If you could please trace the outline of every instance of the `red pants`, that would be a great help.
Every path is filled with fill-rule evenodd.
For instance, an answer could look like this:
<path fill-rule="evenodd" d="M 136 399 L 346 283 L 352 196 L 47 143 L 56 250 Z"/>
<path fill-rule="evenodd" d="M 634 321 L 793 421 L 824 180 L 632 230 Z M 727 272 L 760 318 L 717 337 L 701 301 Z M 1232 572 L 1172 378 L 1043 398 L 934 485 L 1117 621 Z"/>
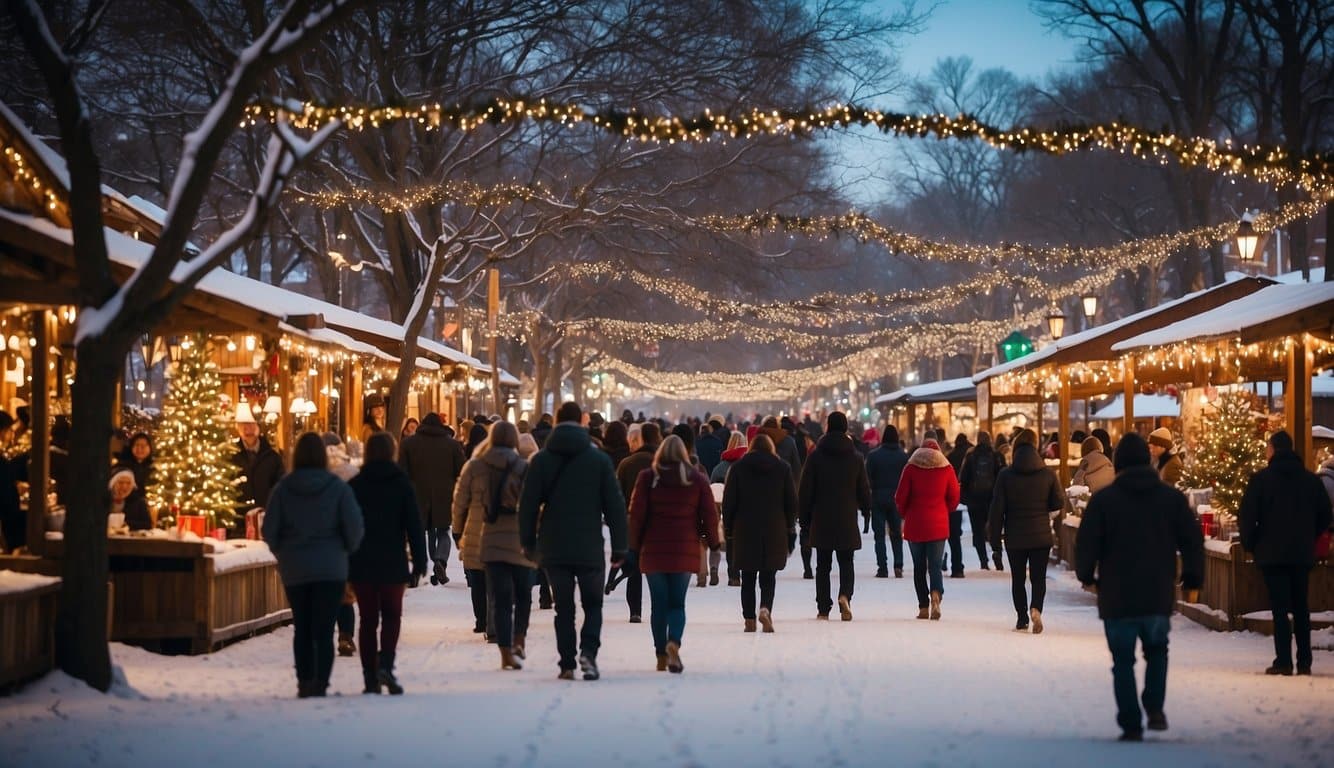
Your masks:
<path fill-rule="evenodd" d="M 377 626 L 381 624 L 378 651 L 392 656 L 395 652 L 401 629 L 402 606 L 405 589 L 405 584 L 352 583 L 361 617 L 358 642 L 363 671 L 373 671 L 378 669 L 376 634 Z"/>

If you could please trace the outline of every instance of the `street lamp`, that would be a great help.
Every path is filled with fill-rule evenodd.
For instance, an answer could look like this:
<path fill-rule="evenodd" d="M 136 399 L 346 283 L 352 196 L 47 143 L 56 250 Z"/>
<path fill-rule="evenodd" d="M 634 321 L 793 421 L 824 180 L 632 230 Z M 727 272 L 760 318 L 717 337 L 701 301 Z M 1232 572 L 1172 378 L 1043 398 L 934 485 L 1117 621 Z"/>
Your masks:
<path fill-rule="evenodd" d="M 1260 237 L 1253 227 L 1251 212 L 1247 211 L 1238 223 L 1236 235 L 1240 260 L 1244 263 L 1251 263 L 1255 257 Z"/>
<path fill-rule="evenodd" d="M 1084 315 L 1091 326 L 1097 313 L 1099 298 L 1096 294 L 1089 293 L 1081 297 L 1082 304 Z"/>
<path fill-rule="evenodd" d="M 1058 339 L 1062 337 L 1066 318 L 1061 309 L 1057 306 L 1053 306 L 1051 311 L 1047 317 L 1048 330 L 1053 339 Z"/>

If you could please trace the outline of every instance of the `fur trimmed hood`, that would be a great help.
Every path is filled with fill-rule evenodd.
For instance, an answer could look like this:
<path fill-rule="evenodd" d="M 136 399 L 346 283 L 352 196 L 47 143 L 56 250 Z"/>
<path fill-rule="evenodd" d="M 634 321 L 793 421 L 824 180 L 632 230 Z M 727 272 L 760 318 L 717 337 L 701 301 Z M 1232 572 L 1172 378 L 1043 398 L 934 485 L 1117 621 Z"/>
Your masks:
<path fill-rule="evenodd" d="M 925 469 L 948 468 L 952 468 L 947 458 L 941 451 L 926 447 L 922 447 L 914 451 L 909 459 L 909 464 Z"/>

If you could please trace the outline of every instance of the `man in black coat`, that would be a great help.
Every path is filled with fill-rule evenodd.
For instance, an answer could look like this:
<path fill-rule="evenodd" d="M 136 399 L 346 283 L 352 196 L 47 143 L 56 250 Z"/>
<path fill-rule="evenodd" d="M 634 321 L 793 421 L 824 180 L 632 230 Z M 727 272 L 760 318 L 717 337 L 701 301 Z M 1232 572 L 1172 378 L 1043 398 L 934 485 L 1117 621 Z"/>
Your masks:
<path fill-rule="evenodd" d="M 1051 513 L 1062 509 L 1066 498 L 1055 472 L 1046 467 L 1035 446 L 1023 441 L 1014 448 L 1013 463 L 998 475 L 989 514 L 988 527 L 995 560 L 999 563 L 1003 538 L 1011 569 L 1012 597 L 1017 616 L 1016 630 L 1027 630 L 1031 622 L 1034 634 L 1042 632 L 1041 612 L 1044 607 L 1046 572 L 1053 542 Z M 1032 588 L 1032 599 L 1029 603 L 1024 580 L 1027 574 Z"/>
<path fill-rule="evenodd" d="M 1142 741 L 1143 728 L 1134 672 L 1136 640 L 1142 644 L 1146 667 L 1143 701 L 1151 731 L 1168 729 L 1164 709 L 1170 616 L 1174 608 L 1179 552 L 1182 586 L 1189 593 L 1199 589 L 1203 576 L 1203 537 L 1183 493 L 1163 483 L 1151 464 L 1147 443 L 1134 432 L 1123 437 L 1115 452 L 1116 480 L 1093 496 L 1084 514 L 1076 539 L 1076 571 L 1079 581 L 1098 595 L 1098 607 L 1114 664 L 1113 683 L 1123 741 Z"/>
<path fill-rule="evenodd" d="M 740 459 L 734 463 L 726 479 L 722 503 L 723 528 L 729 545 L 729 567 L 735 567 L 740 575 L 742 613 L 747 631 L 754 631 L 757 618 L 767 632 L 772 632 L 771 614 L 773 607 L 777 571 L 784 569 L 788 556 L 796 545 L 796 493 L 790 468 L 772 452 L 772 443 L 766 439 L 756 444 Z M 759 611 L 757 615 L 755 592 L 758 584 L 760 594 Z"/>
<path fill-rule="evenodd" d="M 872 496 L 872 528 L 877 565 L 876 578 L 888 578 L 888 559 L 885 541 L 887 528 L 893 551 L 893 563 L 895 578 L 902 578 L 904 565 L 902 521 L 894 499 L 900 478 L 909 458 L 901 443 L 898 431 L 893 425 L 887 425 L 881 445 L 866 456 L 866 469 Z"/>
<path fill-rule="evenodd" d="M 712 473 L 714 469 L 721 460 L 721 456 L 726 446 L 724 439 L 715 433 L 711 424 L 701 427 L 699 435 L 695 442 L 695 453 L 699 460 L 700 464 L 704 466 L 706 477 Z"/>
<path fill-rule="evenodd" d="M 803 466 L 798 497 L 798 506 L 801 525 L 816 553 L 816 579 L 817 619 L 828 619 L 833 603 L 830 594 L 830 577 L 835 553 L 839 562 L 840 580 L 838 603 L 842 620 L 852 620 L 850 607 L 855 581 L 853 559 L 855 551 L 861 547 L 861 536 L 857 519 L 859 511 L 872 509 L 872 501 L 865 465 L 847 433 L 848 423 L 844 413 L 835 411 L 828 416 L 826 433 Z"/>
<path fill-rule="evenodd" d="M 967 508 L 972 532 L 972 543 L 979 556 L 981 568 L 989 571 L 987 549 L 987 530 L 989 511 L 992 503 L 995 485 L 1001 471 L 1005 466 L 1004 458 L 992 446 L 990 434 L 985 431 L 978 431 L 978 444 L 965 455 L 959 474 L 961 497 Z"/>
<path fill-rule="evenodd" d="M 404 439 L 399 449 L 398 465 L 404 470 L 412 484 L 423 527 L 426 531 L 428 552 L 434 562 L 433 583 L 446 584 L 449 580 L 446 570 L 450 549 L 450 533 L 453 497 L 456 484 L 466 460 L 462 446 L 453 436 L 438 414 L 433 412 L 425 415 L 415 433 Z"/>
<path fill-rule="evenodd" d="M 1296 668 L 1298 675 L 1311 675 L 1312 656 L 1309 598 L 1309 574 L 1315 562 L 1314 551 L 1315 539 L 1331 523 L 1331 503 L 1319 478 L 1305 468 L 1287 431 L 1280 431 L 1271 436 L 1267 445 L 1268 466 L 1255 474 L 1246 487 L 1238 515 L 1242 546 L 1252 555 L 1263 574 L 1269 596 L 1274 625 L 1275 660 L 1265 671 L 1268 675 L 1292 675 L 1292 644 L 1294 635 L 1297 649 Z"/>
<path fill-rule="evenodd" d="M 640 444 L 632 446 L 632 453 L 620 462 L 616 469 L 617 480 L 628 510 L 631 495 L 640 472 L 652 466 L 653 458 L 663 439 L 657 423 L 647 422 L 642 425 L 635 440 Z M 642 614 L 643 578 L 635 562 L 627 561 L 619 567 L 613 566 L 609 571 L 604 594 L 609 594 L 621 580 L 626 581 L 626 598 L 631 623 L 640 623 Z"/>
<path fill-rule="evenodd" d="M 229 537 L 244 537 L 246 528 L 245 513 L 252 508 L 264 508 L 273 489 L 285 473 L 282 457 L 260 434 L 259 426 L 250 416 L 249 411 L 242 409 L 247 420 L 237 422 L 236 427 L 239 437 L 236 451 L 230 461 L 239 468 L 243 479 L 240 485 L 241 505 L 237 510 L 237 515 L 229 532 Z"/>

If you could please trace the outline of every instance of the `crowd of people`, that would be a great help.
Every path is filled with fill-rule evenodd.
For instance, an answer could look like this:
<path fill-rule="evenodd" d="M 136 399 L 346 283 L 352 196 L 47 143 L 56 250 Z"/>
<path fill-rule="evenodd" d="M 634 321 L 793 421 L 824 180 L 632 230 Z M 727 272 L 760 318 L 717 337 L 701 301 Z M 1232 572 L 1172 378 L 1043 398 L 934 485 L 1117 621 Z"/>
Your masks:
<path fill-rule="evenodd" d="M 535 585 L 540 609 L 553 608 L 560 679 L 598 680 L 604 599 L 623 584 L 630 623 L 643 622 L 643 584 L 648 583 L 650 632 L 658 671 L 680 674 L 690 586 L 738 586 L 743 632 L 774 633 L 776 576 L 799 551 L 804 579 L 815 580 L 815 619 L 852 621 L 856 554 L 868 529 L 873 538 L 877 578 L 905 578 L 904 543 L 911 561 L 918 620 L 941 621 L 946 578 L 966 578 L 962 520 L 967 514 L 979 569 L 1010 569 L 1016 631 L 1042 633 L 1047 568 L 1054 543 L 1052 523 L 1067 507 L 1066 491 L 1045 459 L 1060 454 L 1059 434 L 1043 440 L 1030 429 L 946 441 L 943 431 L 929 429 L 910 447 L 892 425 L 866 429 L 836 410 L 824 419 L 714 416 L 674 424 L 625 413 L 612 423 L 570 401 L 531 424 L 478 415 L 453 428 L 434 413 L 406 422 L 397 437 L 384 430 L 384 400 L 370 398 L 363 431 L 364 461 L 356 467 L 337 434 L 305 433 L 296 441 L 290 473 L 251 419 L 238 422 L 234 463 L 241 469 L 244 507 L 263 505 L 262 535 L 275 555 L 293 614 L 293 650 L 300 697 L 325 695 L 336 653 L 360 656 L 366 693 L 403 693 L 394 671 L 405 590 L 425 580 L 447 584 L 451 547 L 456 548 L 472 603 L 474 631 L 498 647 L 501 670 L 523 669 Z M 1096 596 L 1113 662 L 1113 686 L 1124 740 L 1139 740 L 1145 727 L 1164 730 L 1167 638 L 1178 585 L 1190 601 L 1204 574 L 1202 529 L 1175 482 L 1182 467 L 1168 430 L 1124 435 L 1114 447 L 1105 431 L 1070 436 L 1080 458 L 1073 482 L 1091 489 L 1073 554 L 1078 579 Z M 1275 656 L 1267 675 L 1311 674 L 1312 658 L 1307 587 L 1318 538 L 1330 529 L 1334 460 L 1315 474 L 1305 469 L 1286 431 L 1269 436 L 1269 465 L 1250 480 L 1239 513 L 1241 542 L 1262 569 L 1274 608 Z M 132 529 L 153 524 L 142 498 L 152 479 L 152 437 L 140 432 L 129 439 L 108 484 L 112 508 Z M 1133 669 L 1136 643 L 1142 644 L 1147 670 L 1143 694 L 1137 695 Z M 584 621 L 576 628 L 576 598 Z"/>

